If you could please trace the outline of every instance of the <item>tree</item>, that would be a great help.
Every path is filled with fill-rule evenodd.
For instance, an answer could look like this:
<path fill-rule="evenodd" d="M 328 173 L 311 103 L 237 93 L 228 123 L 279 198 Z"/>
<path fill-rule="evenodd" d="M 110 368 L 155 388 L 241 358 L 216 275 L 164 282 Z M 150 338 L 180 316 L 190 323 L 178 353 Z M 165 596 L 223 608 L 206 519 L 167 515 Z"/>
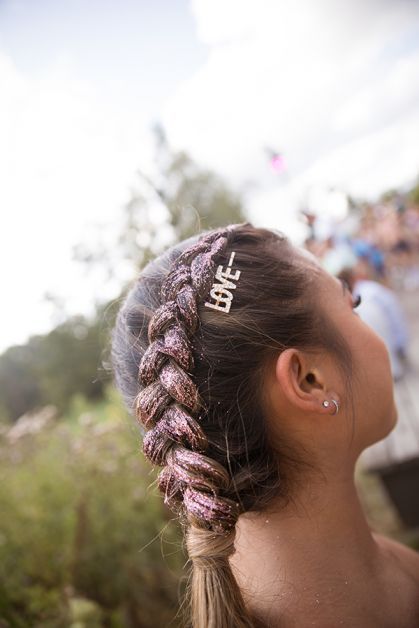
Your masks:
<path fill-rule="evenodd" d="M 410 192 L 409 194 L 409 198 L 412 203 L 416 206 L 419 207 L 419 177 L 418 180 L 416 184 Z"/>
<path fill-rule="evenodd" d="M 139 171 L 138 189 L 131 192 L 131 198 L 122 210 L 122 220 L 113 242 L 102 236 L 102 230 L 98 227 L 99 239 L 95 247 L 81 243 L 73 249 L 73 259 L 85 265 L 86 272 L 98 269 L 102 271 L 104 281 L 113 279 L 121 287 L 118 296 L 110 301 L 93 294 L 95 314 L 89 319 L 81 315 L 65 316 L 65 295 L 57 297 L 48 293 L 44 297 L 57 305 L 57 325 L 48 334 L 31 337 L 25 345 L 12 347 L 0 357 L 0 419 L 15 420 L 23 413 L 48 403 L 54 403 L 60 412 L 64 412 L 74 393 L 82 393 L 89 399 L 102 397 L 104 383 L 111 377 L 106 364 L 106 335 L 113 324 L 118 304 L 131 282 L 117 278 L 119 265 L 130 268 L 131 278 L 153 257 L 170 245 L 206 228 L 216 227 L 245 220 L 240 199 L 217 174 L 199 166 L 184 152 L 171 150 L 161 126 L 154 129 L 155 145 L 155 170 L 152 175 Z"/>
<path fill-rule="evenodd" d="M 32 336 L 25 345 L 9 347 L 0 358 L 0 418 L 4 421 L 14 421 L 27 411 L 38 409 L 49 403 L 55 404 L 59 412 L 64 413 L 72 396 L 76 393 L 82 393 L 88 399 L 101 398 L 104 383 L 97 374 L 101 363 L 101 352 L 104 341 L 99 314 L 91 321 L 80 315 L 71 317 L 47 334 Z"/>
<path fill-rule="evenodd" d="M 118 263 L 130 263 L 135 273 L 152 258 L 168 246 L 191 236 L 201 229 L 212 228 L 245 221 L 246 219 L 239 195 L 232 191 L 221 177 L 212 171 L 201 167 L 185 151 L 173 151 L 169 145 L 163 128 L 158 125 L 154 127 L 155 153 L 154 174 L 149 174 L 142 170 L 137 171 L 139 179 L 137 189 L 131 191 L 131 197 L 124 207 L 122 225 L 111 253 L 103 243 L 93 251 L 81 244 L 75 247 L 73 253 L 74 259 L 91 267 L 99 265 L 107 269 L 109 277 L 115 276 L 115 268 Z"/>

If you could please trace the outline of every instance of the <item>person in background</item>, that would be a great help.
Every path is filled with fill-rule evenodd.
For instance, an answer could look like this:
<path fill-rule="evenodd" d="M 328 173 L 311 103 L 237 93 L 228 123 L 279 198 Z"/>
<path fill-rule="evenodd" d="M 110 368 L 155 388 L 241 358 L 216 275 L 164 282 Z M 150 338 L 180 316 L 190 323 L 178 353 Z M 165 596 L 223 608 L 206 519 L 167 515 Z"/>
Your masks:
<path fill-rule="evenodd" d="M 383 338 L 389 352 L 393 377 L 396 382 L 403 376 L 407 362 L 407 350 L 409 334 L 407 321 L 397 296 L 392 290 L 375 279 L 375 272 L 367 257 L 363 256 L 358 258 L 354 266 L 343 268 L 337 275 L 341 280 L 345 281 L 356 299 L 361 299 L 357 311 L 360 317 L 368 324 Z"/>

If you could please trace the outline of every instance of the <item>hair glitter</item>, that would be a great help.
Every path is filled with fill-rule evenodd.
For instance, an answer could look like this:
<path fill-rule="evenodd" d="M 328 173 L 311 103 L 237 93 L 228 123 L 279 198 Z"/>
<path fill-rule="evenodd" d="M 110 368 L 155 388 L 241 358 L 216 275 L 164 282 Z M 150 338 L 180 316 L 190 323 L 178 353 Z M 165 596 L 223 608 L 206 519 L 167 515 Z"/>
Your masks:
<path fill-rule="evenodd" d="M 150 427 L 159 418 L 163 411 L 172 400 L 170 395 L 162 386 L 158 380 L 145 388 L 138 394 L 135 406 L 137 417 L 143 423 L 145 427 Z"/>
<path fill-rule="evenodd" d="M 166 459 L 167 449 L 175 442 L 185 447 L 190 447 L 195 450 L 204 452 L 208 444 L 207 439 L 199 424 L 178 404 L 171 404 L 164 412 L 157 425 L 146 433 L 143 440 L 143 453 L 150 459 L 153 464 L 162 465 L 166 464 Z"/>
<path fill-rule="evenodd" d="M 172 356 L 181 367 L 186 370 L 193 370 L 194 363 L 190 343 L 184 329 L 179 325 L 166 330 L 164 336 L 164 342 L 161 351 L 168 356 Z"/>
<path fill-rule="evenodd" d="M 161 384 L 174 399 L 188 408 L 192 410 L 197 409 L 198 399 L 198 393 L 195 385 L 187 374 L 175 363 L 168 361 L 161 369 L 159 376 Z"/>
<path fill-rule="evenodd" d="M 169 406 L 165 411 L 158 425 L 168 436 L 178 443 L 196 450 L 206 451 L 207 445 L 207 439 L 199 423 L 187 412 L 178 404 L 175 403 Z"/>
<path fill-rule="evenodd" d="M 190 284 L 186 284 L 179 292 L 176 298 L 176 303 L 180 314 L 190 332 L 195 333 L 199 320 L 195 296 L 194 290 Z"/>
<path fill-rule="evenodd" d="M 167 358 L 165 356 L 162 352 L 163 344 L 160 340 L 157 340 L 150 344 L 143 356 L 139 369 L 139 378 L 146 387 L 158 378 L 158 372 L 162 367 Z"/>
<path fill-rule="evenodd" d="M 146 433 L 143 439 L 142 451 L 154 465 L 164 465 L 167 453 L 172 445 L 172 441 L 169 437 L 163 438 L 162 421 L 161 419 L 157 425 Z"/>
<path fill-rule="evenodd" d="M 198 254 L 191 264 L 191 277 L 193 285 L 196 290 L 198 298 L 202 298 L 206 293 L 210 285 L 211 285 L 215 269 L 215 265 L 212 260 L 211 253 Z"/>
<path fill-rule="evenodd" d="M 178 479 L 175 475 L 170 467 L 164 467 L 158 476 L 158 487 L 161 492 L 164 493 L 164 503 L 166 504 L 173 505 L 173 502 L 183 502 L 183 494 L 184 490 Z"/>
<path fill-rule="evenodd" d="M 195 523 L 200 527 L 213 529 L 219 533 L 229 532 L 235 525 L 239 514 L 238 503 L 226 498 L 219 497 L 197 490 L 192 487 L 187 487 L 184 492 L 183 499 L 188 512 L 192 517 Z"/>
<path fill-rule="evenodd" d="M 165 281 L 162 285 L 161 292 L 161 296 L 163 300 L 171 301 L 175 299 L 178 292 L 181 287 L 186 283 L 190 281 L 191 275 L 191 269 L 186 266 L 176 267 L 170 271 Z"/>
<path fill-rule="evenodd" d="M 191 376 L 194 366 L 191 337 L 199 325 L 197 301 L 208 295 L 214 280 L 216 266 L 213 257 L 225 249 L 228 241 L 226 235 L 234 225 L 208 233 L 180 254 L 173 264 L 161 286 L 160 295 L 163 302 L 156 310 L 148 325 L 149 345 L 140 361 L 138 377 L 145 387 L 136 398 L 136 411 L 139 419 L 148 429 L 143 440 L 143 452 L 151 462 L 164 467 L 158 476 L 159 489 L 165 493 L 165 503 L 182 502 L 189 518 L 201 527 L 210 527 L 219 533 L 232 527 L 238 516 L 238 503 L 219 494 L 230 487 L 230 478 L 227 469 L 203 453 L 208 449 L 208 440 L 196 418 L 201 406 L 197 388 Z M 221 281 L 228 282 L 227 275 Z"/>
<path fill-rule="evenodd" d="M 156 311 L 150 321 L 148 331 L 148 337 L 150 343 L 154 341 L 160 333 L 162 333 L 167 326 L 177 321 L 177 306 L 174 301 L 170 301 L 160 306 Z"/>
<path fill-rule="evenodd" d="M 175 448 L 170 451 L 167 462 L 171 467 L 187 471 L 197 476 L 202 476 L 210 481 L 214 488 L 228 488 L 230 481 L 229 476 L 225 468 L 218 464 L 213 460 L 200 453 L 188 450 L 184 448 L 181 449 Z"/>

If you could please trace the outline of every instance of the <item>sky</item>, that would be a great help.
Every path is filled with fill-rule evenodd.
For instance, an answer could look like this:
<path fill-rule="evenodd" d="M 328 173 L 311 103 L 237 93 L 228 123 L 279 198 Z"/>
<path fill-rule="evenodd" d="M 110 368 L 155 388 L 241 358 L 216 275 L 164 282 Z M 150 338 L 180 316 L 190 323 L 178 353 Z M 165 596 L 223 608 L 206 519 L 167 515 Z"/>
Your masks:
<path fill-rule="evenodd" d="M 261 226 L 282 228 L 298 241 L 302 227 L 296 219 L 296 208 L 320 198 L 326 203 L 329 191 L 373 198 L 388 188 L 412 184 L 419 173 L 419 5 L 415 0 L 299 0 L 153 0 L 88 0 L 0 0 L 0 271 L 3 295 L 0 335 L 0 351 L 13 344 L 22 343 L 33 333 L 46 333 L 57 321 L 57 311 L 43 296 L 48 292 L 65 302 L 67 313 L 92 313 L 95 300 L 115 297 L 120 287 L 103 281 L 100 274 L 89 276 L 71 258 L 72 247 L 79 242 L 94 242 L 113 233 L 137 180 L 137 169 L 149 170 L 152 158 L 151 125 L 161 121 L 174 148 L 186 149 L 202 165 L 214 169 L 244 196 L 250 219 Z M 267 147 L 282 152 L 286 170 L 280 175 L 267 166 Z"/>

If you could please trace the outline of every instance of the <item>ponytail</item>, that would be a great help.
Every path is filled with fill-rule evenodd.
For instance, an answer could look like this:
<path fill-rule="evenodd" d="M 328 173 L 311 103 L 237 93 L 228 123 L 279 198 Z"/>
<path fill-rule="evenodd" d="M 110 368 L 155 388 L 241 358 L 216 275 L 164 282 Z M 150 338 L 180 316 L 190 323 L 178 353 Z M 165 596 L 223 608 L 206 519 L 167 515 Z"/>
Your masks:
<path fill-rule="evenodd" d="M 235 579 L 228 559 L 234 552 L 235 527 L 227 534 L 222 535 L 190 525 L 186 534 L 186 545 L 189 556 L 192 562 L 192 570 L 189 588 L 186 592 L 194 628 L 254 628 L 254 624 L 246 608 L 241 592 Z"/>

